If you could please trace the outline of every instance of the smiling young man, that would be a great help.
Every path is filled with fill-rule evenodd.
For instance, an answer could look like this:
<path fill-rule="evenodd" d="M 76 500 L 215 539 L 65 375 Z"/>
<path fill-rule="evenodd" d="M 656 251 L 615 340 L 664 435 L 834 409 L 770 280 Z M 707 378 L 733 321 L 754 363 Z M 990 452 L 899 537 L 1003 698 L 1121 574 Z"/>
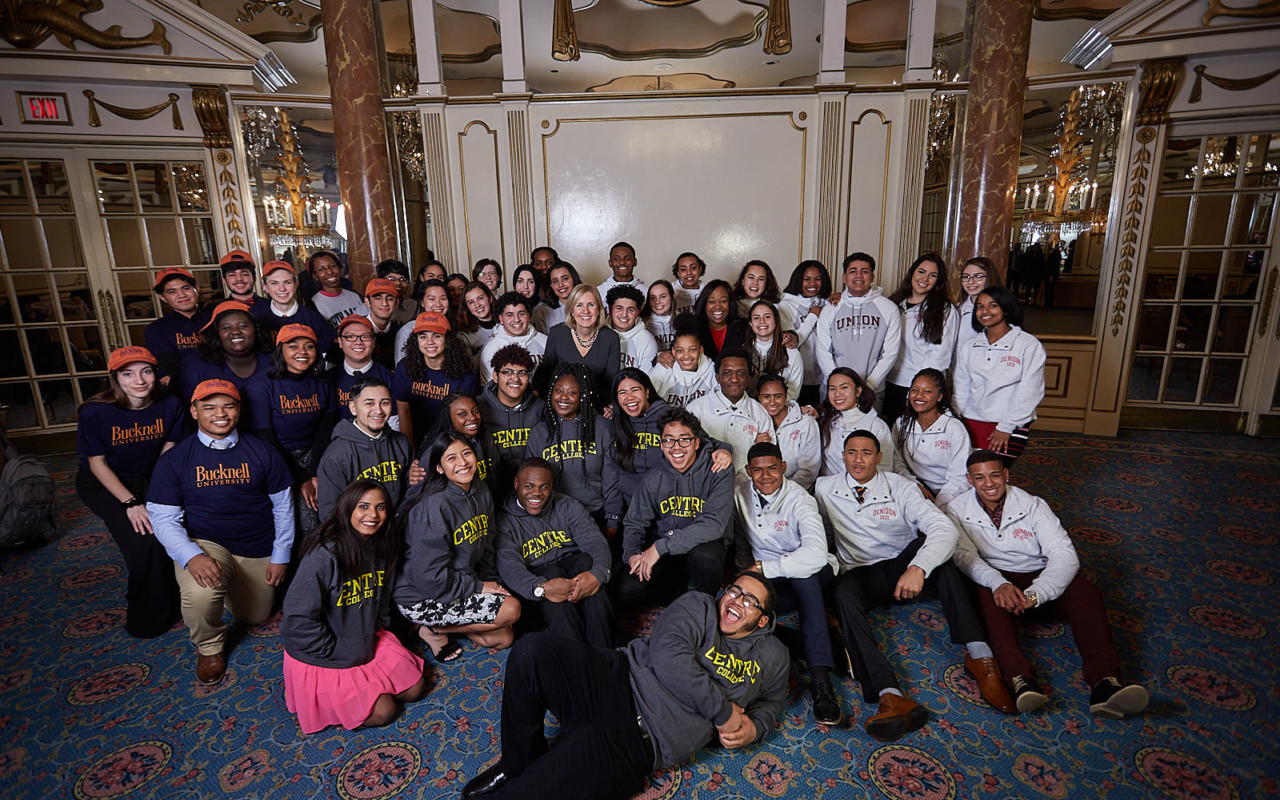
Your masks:
<path fill-rule="evenodd" d="M 396 323 L 395 317 L 400 305 L 399 293 L 395 284 L 385 279 L 375 278 L 368 281 L 365 288 L 364 301 L 374 337 L 373 348 L 373 360 L 393 370 L 395 363 L 395 344 L 399 328 Z"/>
<path fill-rule="evenodd" d="M 733 473 L 729 470 L 713 472 L 711 447 L 701 447 L 705 435 L 697 417 L 684 409 L 672 408 L 659 420 L 663 463 L 647 472 L 632 498 L 623 521 L 623 562 L 629 570 L 618 578 L 618 599 L 626 607 L 636 606 L 650 600 L 662 602 L 683 592 L 690 579 L 696 590 L 712 596 L 723 583 L 726 552 L 732 534 L 733 512 Z"/>
<path fill-rule="evenodd" d="M 236 431 L 240 415 L 240 394 L 233 383 L 213 378 L 196 385 L 189 410 L 199 430 L 160 456 L 147 495 L 147 508 L 154 533 L 174 562 L 181 599 L 182 615 L 197 651 L 196 678 L 203 686 L 219 683 L 226 672 L 224 606 L 228 604 L 235 618 L 250 626 L 263 622 L 271 614 L 275 589 L 285 576 L 295 532 L 291 474 L 282 456 L 272 445 Z"/>
<path fill-rule="evenodd" d="M 821 374 L 828 375 L 838 366 L 852 369 L 865 379 L 877 392 L 877 399 L 890 371 L 896 363 L 901 346 L 902 332 L 901 314 L 896 305 L 883 295 L 882 290 L 875 286 L 875 258 L 865 253 L 855 252 L 844 259 L 843 272 L 845 290 L 840 296 L 838 304 L 822 313 L 816 324 L 815 360 Z"/>
<path fill-rule="evenodd" d="M 413 448 L 407 437 L 387 425 L 396 410 L 388 383 L 380 378 L 362 376 L 350 386 L 347 409 L 352 418 L 339 421 L 333 430 L 332 439 L 319 462 L 316 473 L 318 479 L 317 500 L 321 520 L 329 517 L 341 492 L 356 479 L 378 480 L 385 487 L 392 512 L 399 505 L 411 481 L 410 470 L 413 460 Z"/>
<path fill-rule="evenodd" d="M 493 312 L 499 323 L 492 336 L 485 344 L 480 353 L 480 368 L 484 382 L 493 380 L 492 358 L 497 352 L 511 345 L 520 346 L 533 358 L 535 371 L 543 359 L 547 341 L 546 335 L 533 328 L 531 324 L 530 300 L 517 292 L 509 291 L 499 296 L 493 305 Z"/>
<path fill-rule="evenodd" d="M 645 295 L 635 288 L 627 285 L 618 285 L 608 290 L 606 298 L 610 326 L 618 335 L 622 368 L 632 367 L 647 371 L 651 369 L 658 352 L 658 341 L 640 321 L 640 316 L 645 300 Z"/>
<path fill-rule="evenodd" d="M 656 770 L 683 763 L 716 736 L 721 746 L 732 750 L 760 741 L 772 731 L 786 703 L 789 662 L 785 648 L 771 635 L 775 622 L 772 585 L 759 573 L 743 573 L 716 599 L 698 592 L 687 593 L 668 606 L 653 623 L 651 634 L 617 650 L 605 650 L 541 632 L 521 638 L 507 660 L 502 706 L 502 752 L 498 763 L 466 784 L 462 796 L 518 800 L 628 797 L 643 789 L 645 777 Z M 561 726 L 555 748 L 548 751 L 543 728 L 549 711 Z"/>
<path fill-rule="evenodd" d="M 1018 711 L 1034 711 L 1049 702 L 1019 644 L 1015 618 L 1047 616 L 1069 623 L 1082 660 L 1085 683 L 1091 686 L 1090 711 L 1098 717 L 1119 718 L 1144 711 L 1150 698 L 1144 687 L 1119 682 L 1120 666 L 1100 590 L 1079 571 L 1079 559 L 1067 532 L 1044 500 L 1008 484 L 1009 475 L 1002 456 L 990 450 L 977 450 L 967 458 L 967 474 L 972 490 L 960 495 L 946 509 L 961 531 L 954 558 L 961 572 L 977 585 L 978 604 L 1002 673 L 1009 676 Z"/>
<path fill-rule="evenodd" d="M 542 458 L 529 458 L 521 465 L 514 482 L 515 493 L 505 502 L 498 520 L 497 564 L 502 583 L 512 589 L 523 601 L 525 612 L 540 611 L 550 633 L 605 649 L 614 645 L 615 633 L 612 608 L 604 588 L 609 581 L 611 557 L 608 543 L 584 506 L 572 497 L 554 491 L 553 467 Z"/>
<path fill-rule="evenodd" d="M 335 333 L 337 346 L 343 361 L 325 371 L 324 379 L 335 387 L 340 418 L 347 420 L 355 419 L 349 408 L 350 390 L 356 381 L 365 377 L 377 378 L 389 386 L 393 379 L 393 371 L 386 366 L 373 360 L 375 336 L 373 325 L 365 316 L 353 315 L 341 320 Z M 392 416 L 396 415 L 393 407 Z"/>
<path fill-rule="evenodd" d="M 269 302 L 258 303 L 250 309 L 259 323 L 259 329 L 269 345 L 274 346 L 279 330 L 289 324 L 302 324 L 312 329 L 317 335 L 318 352 L 322 355 L 327 352 L 334 339 L 326 320 L 318 312 L 301 301 L 298 295 L 298 280 L 294 267 L 286 261 L 274 260 L 263 265 L 263 285 Z"/>
<path fill-rule="evenodd" d="M 647 284 L 633 275 L 638 263 L 634 247 L 625 241 L 616 242 L 611 248 L 608 263 L 612 273 L 610 278 L 602 282 L 597 288 L 602 297 L 607 297 L 609 292 L 616 286 L 629 286 L 639 291 L 642 298 L 647 294 Z"/>
<path fill-rule="evenodd" d="M 545 406 L 531 390 L 530 385 L 536 361 L 524 348 L 518 345 L 508 345 L 495 352 L 488 363 L 494 378 L 485 386 L 477 400 L 481 413 L 484 434 L 488 439 L 491 451 L 497 458 L 496 478 L 490 485 L 501 488 L 512 485 L 520 465 L 529 455 L 528 444 L 531 430 L 538 422 Z"/>
<path fill-rule="evenodd" d="M 751 375 L 751 363 L 746 351 L 736 349 L 723 352 L 716 364 L 716 387 L 709 393 L 690 402 L 686 408 L 701 421 L 704 429 L 712 437 L 733 447 L 735 473 L 747 465 L 747 454 L 754 443 L 772 441 L 773 420 L 758 402 L 746 395 L 746 387 Z"/>
<path fill-rule="evenodd" d="M 879 606 L 915 600 L 928 582 L 937 592 L 950 630 L 952 643 L 966 645 L 965 670 L 975 679 L 986 702 L 1009 714 L 1015 709 L 985 638 L 985 633 L 951 558 L 959 534 L 949 519 L 923 496 L 914 481 L 878 468 L 882 456 L 878 440 L 872 432 L 858 428 L 845 437 L 843 455 L 845 473 L 818 478 L 814 495 L 834 538 L 841 574 L 830 587 L 831 601 L 840 623 L 854 676 L 861 686 L 865 701 L 879 703 L 878 713 L 868 718 L 865 728 L 874 738 L 893 740 L 924 725 L 929 712 L 903 694 L 890 664 L 878 647 L 866 614 Z"/>
<path fill-rule="evenodd" d="M 147 325 L 144 334 L 145 347 L 157 358 L 156 370 L 166 384 L 182 360 L 195 353 L 200 341 L 200 332 L 211 320 L 209 313 L 199 310 L 199 293 L 196 279 L 190 271 L 182 268 L 171 268 L 160 271 L 155 281 L 154 290 L 170 311 Z"/>
<path fill-rule="evenodd" d="M 266 298 L 254 294 L 255 271 L 256 267 L 251 255 L 245 250 L 236 249 L 227 252 L 219 261 L 224 283 L 229 295 L 229 299 L 242 303 L 252 308 L 258 304 L 267 302 Z"/>

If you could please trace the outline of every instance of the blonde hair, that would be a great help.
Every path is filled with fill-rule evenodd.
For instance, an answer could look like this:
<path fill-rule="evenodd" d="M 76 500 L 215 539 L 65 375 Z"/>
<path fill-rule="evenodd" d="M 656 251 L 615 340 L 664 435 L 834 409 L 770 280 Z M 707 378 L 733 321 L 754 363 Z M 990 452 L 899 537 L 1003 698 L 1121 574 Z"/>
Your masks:
<path fill-rule="evenodd" d="M 565 302 L 566 310 L 565 324 L 572 330 L 576 331 L 579 336 L 587 335 L 578 329 L 578 322 L 574 316 L 573 311 L 582 295 L 589 293 L 596 303 L 598 311 L 595 325 L 590 333 L 594 336 L 604 325 L 605 313 L 601 297 L 596 287 L 589 284 L 582 283 L 572 288 Z"/>

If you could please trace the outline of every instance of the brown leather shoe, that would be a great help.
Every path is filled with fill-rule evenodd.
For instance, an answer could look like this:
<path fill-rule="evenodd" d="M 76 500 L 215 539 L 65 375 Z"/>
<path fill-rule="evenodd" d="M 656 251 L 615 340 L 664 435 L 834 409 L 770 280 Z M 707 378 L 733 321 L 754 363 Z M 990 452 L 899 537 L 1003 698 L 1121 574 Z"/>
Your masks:
<path fill-rule="evenodd" d="M 222 652 L 211 655 L 198 655 L 196 667 L 196 676 L 199 683 L 206 686 L 217 685 L 224 677 L 227 667 L 226 657 Z"/>
<path fill-rule="evenodd" d="M 966 654 L 964 664 L 966 672 L 977 682 L 981 695 L 989 704 L 1007 714 L 1017 713 L 1017 708 L 1003 680 L 999 669 L 994 658 L 973 659 Z"/>
<path fill-rule="evenodd" d="M 869 718 L 865 724 L 866 731 L 875 738 L 887 741 L 895 740 L 904 734 L 918 729 L 924 725 L 928 717 L 928 710 L 908 698 L 890 693 L 886 693 L 879 696 L 879 710 L 877 714 Z"/>

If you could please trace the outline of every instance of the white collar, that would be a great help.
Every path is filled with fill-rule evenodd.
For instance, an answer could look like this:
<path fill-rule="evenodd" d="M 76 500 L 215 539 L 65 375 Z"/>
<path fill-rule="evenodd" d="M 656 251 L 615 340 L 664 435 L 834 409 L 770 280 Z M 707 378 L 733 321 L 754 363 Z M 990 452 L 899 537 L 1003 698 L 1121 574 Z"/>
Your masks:
<path fill-rule="evenodd" d="M 300 306 L 296 299 L 291 306 L 282 312 L 276 308 L 274 301 L 271 301 L 270 305 L 271 311 L 275 316 L 282 318 L 292 317 L 298 313 Z"/>
<path fill-rule="evenodd" d="M 234 430 L 224 438 L 220 439 L 216 439 L 201 430 L 197 430 L 197 439 L 205 446 L 214 450 L 227 450 L 233 448 L 238 444 L 239 438 L 238 430 Z"/>

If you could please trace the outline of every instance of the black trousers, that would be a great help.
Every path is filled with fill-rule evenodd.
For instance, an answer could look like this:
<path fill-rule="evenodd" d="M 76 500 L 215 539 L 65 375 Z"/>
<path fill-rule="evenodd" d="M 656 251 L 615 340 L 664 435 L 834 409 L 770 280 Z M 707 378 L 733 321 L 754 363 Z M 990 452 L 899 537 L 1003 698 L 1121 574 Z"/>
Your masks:
<path fill-rule="evenodd" d="M 841 626 L 854 678 L 860 682 L 866 702 L 875 702 L 883 689 L 900 688 L 892 668 L 876 642 L 866 613 L 873 609 L 893 602 L 894 587 L 925 540 L 921 537 L 916 539 L 895 558 L 852 569 L 840 576 L 830 587 L 831 601 Z M 932 587 L 938 595 L 947 621 L 952 643 L 985 641 L 986 636 L 979 616 L 952 561 L 948 560 L 934 570 L 925 582 L 926 587 Z"/>
<path fill-rule="evenodd" d="M 102 519 L 124 558 L 127 571 L 125 628 L 129 635 L 138 638 L 154 638 L 167 632 L 180 617 L 179 595 L 172 561 L 154 534 L 142 535 L 135 531 L 119 501 L 90 473 L 82 470 L 76 474 L 77 494 L 91 511 Z M 145 499 L 148 481 L 145 477 L 119 476 L 123 484 L 140 499 Z"/>
<path fill-rule="evenodd" d="M 630 687 L 628 663 L 621 651 L 598 648 L 541 632 L 518 639 L 507 660 L 501 715 L 502 754 L 499 765 L 513 779 L 489 797 L 498 800 L 625 798 L 638 792 L 654 768 L 655 752 L 639 723 Z M 556 747 L 548 752 L 543 720 L 548 710 L 561 725 Z"/>
<path fill-rule="evenodd" d="M 699 545 L 683 555 L 664 555 L 656 563 L 649 581 L 643 581 L 629 572 L 629 567 L 624 563 L 615 582 L 619 604 L 627 608 L 650 604 L 664 605 L 685 592 L 690 580 L 695 590 L 714 596 L 723 585 L 727 552 L 725 541 L 717 540 Z"/>
<path fill-rule="evenodd" d="M 575 602 L 526 601 L 525 609 L 532 607 L 540 612 L 550 632 L 555 635 L 603 648 L 615 647 L 616 636 L 613 610 L 604 585 L 594 595 Z M 593 564 L 591 557 L 585 552 L 577 551 L 553 564 L 531 568 L 531 572 L 543 578 L 571 578 L 583 572 L 589 571 Z"/>

